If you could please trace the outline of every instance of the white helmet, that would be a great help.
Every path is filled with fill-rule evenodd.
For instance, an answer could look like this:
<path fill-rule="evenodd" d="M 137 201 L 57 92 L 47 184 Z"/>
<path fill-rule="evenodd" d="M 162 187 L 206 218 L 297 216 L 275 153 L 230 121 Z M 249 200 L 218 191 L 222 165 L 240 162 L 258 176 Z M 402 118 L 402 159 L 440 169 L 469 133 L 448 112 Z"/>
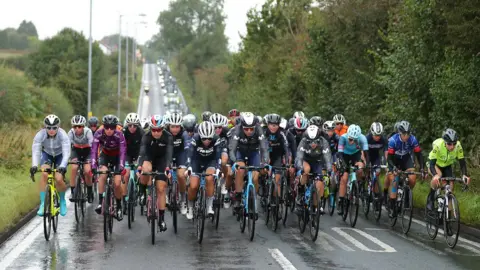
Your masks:
<path fill-rule="evenodd" d="M 205 138 L 213 138 L 215 134 L 215 129 L 214 125 L 211 122 L 207 121 L 203 121 L 198 127 L 198 133 L 202 139 Z"/>
<path fill-rule="evenodd" d="M 372 124 L 370 128 L 370 132 L 372 133 L 372 135 L 378 136 L 383 134 L 383 125 L 379 122 L 376 122 L 372 123 Z"/>
<path fill-rule="evenodd" d="M 335 123 L 343 123 L 344 125 L 346 124 L 346 120 L 344 116 L 341 114 L 336 114 L 335 116 L 334 114 L 333 121 Z"/>
<path fill-rule="evenodd" d="M 284 118 L 282 118 L 279 126 L 281 127 L 279 128 L 286 129 L 287 125 L 287 120 Z"/>
<path fill-rule="evenodd" d="M 141 127 L 145 129 L 149 127 L 149 118 L 147 117 L 143 117 L 140 121 L 140 123 Z"/>
<path fill-rule="evenodd" d="M 181 125 L 183 122 L 183 118 L 181 114 L 177 113 L 173 113 L 169 115 L 167 120 L 167 124 L 172 125 Z"/>
<path fill-rule="evenodd" d="M 215 127 L 219 127 L 224 125 L 224 119 L 223 115 L 222 115 L 218 113 L 215 113 L 210 116 L 209 120 Z"/>
<path fill-rule="evenodd" d="M 140 119 L 138 114 L 136 113 L 130 113 L 126 116 L 125 120 L 125 124 L 133 124 L 137 125 L 140 124 Z"/>
<path fill-rule="evenodd" d="M 306 133 L 306 137 L 310 140 L 317 140 L 320 136 L 320 129 L 315 125 L 310 125 L 306 130 L 305 135 Z"/>
<path fill-rule="evenodd" d="M 86 118 L 80 115 L 76 115 L 72 117 L 71 121 L 71 125 L 74 126 L 85 126 L 86 122 Z"/>
<path fill-rule="evenodd" d="M 333 130 L 335 129 L 335 125 L 334 121 L 326 121 L 323 125 L 323 130 L 326 131 Z"/>
<path fill-rule="evenodd" d="M 241 125 L 244 127 L 254 127 L 256 124 L 257 118 L 252 114 L 254 113 L 248 112 L 244 112 L 242 116 L 241 114 Z"/>
<path fill-rule="evenodd" d="M 302 117 L 302 118 L 306 116 L 305 115 L 302 111 L 297 111 L 293 114 L 293 118 L 297 118 Z"/>
<path fill-rule="evenodd" d="M 222 126 L 227 127 L 228 125 L 228 118 L 227 117 L 222 115 Z"/>
<path fill-rule="evenodd" d="M 60 120 L 58 116 L 51 114 L 47 116 L 46 116 L 44 120 L 44 125 L 47 126 L 59 126 L 60 124 Z"/>

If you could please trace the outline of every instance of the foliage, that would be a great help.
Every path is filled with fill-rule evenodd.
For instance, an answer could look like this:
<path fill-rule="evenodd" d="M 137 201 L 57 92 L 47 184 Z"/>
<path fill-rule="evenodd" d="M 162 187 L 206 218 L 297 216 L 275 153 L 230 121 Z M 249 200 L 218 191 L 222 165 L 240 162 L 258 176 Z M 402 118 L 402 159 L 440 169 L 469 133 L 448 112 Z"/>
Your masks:
<path fill-rule="evenodd" d="M 11 49 L 22 50 L 33 49 L 37 47 L 38 43 L 38 34 L 35 25 L 31 21 L 27 21 L 23 20 L 17 29 L 11 28 L 7 28 L 0 31 L 0 49 Z"/>

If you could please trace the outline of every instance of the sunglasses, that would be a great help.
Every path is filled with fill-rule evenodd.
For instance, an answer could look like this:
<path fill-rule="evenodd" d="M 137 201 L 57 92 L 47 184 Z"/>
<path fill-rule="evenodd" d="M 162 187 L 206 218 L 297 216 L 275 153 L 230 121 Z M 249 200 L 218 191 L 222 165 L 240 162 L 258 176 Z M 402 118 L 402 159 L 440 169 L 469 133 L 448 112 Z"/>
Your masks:
<path fill-rule="evenodd" d="M 46 129 L 49 130 L 57 130 L 58 128 L 58 126 L 47 126 Z"/>
<path fill-rule="evenodd" d="M 296 131 L 297 133 L 301 133 L 305 132 L 305 129 L 297 129 Z"/>
<path fill-rule="evenodd" d="M 249 132 L 251 132 L 255 129 L 252 127 L 250 128 L 243 128 L 243 130 Z"/>
<path fill-rule="evenodd" d="M 336 123 L 336 125 L 343 125 L 343 123 L 339 122 L 340 123 Z"/>
<path fill-rule="evenodd" d="M 223 129 L 223 127 L 222 126 L 219 126 L 215 127 L 215 129 Z"/>
<path fill-rule="evenodd" d="M 96 125 L 90 125 L 91 128 L 96 128 L 98 126 Z"/>
<path fill-rule="evenodd" d="M 210 141 L 213 139 L 211 138 L 203 138 L 200 140 L 205 141 Z"/>
<path fill-rule="evenodd" d="M 79 128 L 77 129 L 83 128 L 85 127 L 80 125 L 76 125 L 72 127 L 75 129 L 76 129 Z"/>
<path fill-rule="evenodd" d="M 115 130 L 116 128 L 116 126 L 114 125 L 104 125 L 104 128 L 107 130 Z"/>
<path fill-rule="evenodd" d="M 152 133 L 159 133 L 163 131 L 163 128 L 153 128 L 151 129 Z"/>
<path fill-rule="evenodd" d="M 448 146 L 455 146 L 456 144 L 456 142 L 450 142 L 446 143 Z"/>
<path fill-rule="evenodd" d="M 401 133 L 402 136 L 410 136 L 410 133 L 406 132 L 407 133 Z"/>
<path fill-rule="evenodd" d="M 353 139 L 355 138 L 348 138 L 348 139 L 350 142 L 355 140 Z"/>
<path fill-rule="evenodd" d="M 134 124 L 130 124 L 129 123 L 128 128 L 135 128 L 138 126 Z"/>

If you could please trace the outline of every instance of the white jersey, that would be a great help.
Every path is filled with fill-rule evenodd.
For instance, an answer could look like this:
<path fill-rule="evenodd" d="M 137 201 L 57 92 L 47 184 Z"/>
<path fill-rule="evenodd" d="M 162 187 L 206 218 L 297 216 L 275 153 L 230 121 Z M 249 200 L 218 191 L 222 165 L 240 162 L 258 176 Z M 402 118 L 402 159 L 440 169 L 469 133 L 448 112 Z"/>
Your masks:
<path fill-rule="evenodd" d="M 84 146 L 89 145 L 90 148 L 92 146 L 93 138 L 93 134 L 91 130 L 87 127 L 84 127 L 83 130 L 83 134 L 82 134 L 79 136 L 76 135 L 74 130 L 73 128 L 68 132 L 68 136 L 71 143 L 72 144 L 75 146 L 75 145 Z"/>
<path fill-rule="evenodd" d="M 38 166 L 41 158 L 41 153 L 42 151 L 52 156 L 57 156 L 62 154 L 62 159 L 61 164 L 56 166 L 66 168 L 68 164 L 68 160 L 70 156 L 71 148 L 71 144 L 67 134 L 62 128 L 58 128 L 57 133 L 54 137 L 49 137 L 46 129 L 44 128 L 38 132 L 34 138 L 32 146 L 32 166 Z"/>

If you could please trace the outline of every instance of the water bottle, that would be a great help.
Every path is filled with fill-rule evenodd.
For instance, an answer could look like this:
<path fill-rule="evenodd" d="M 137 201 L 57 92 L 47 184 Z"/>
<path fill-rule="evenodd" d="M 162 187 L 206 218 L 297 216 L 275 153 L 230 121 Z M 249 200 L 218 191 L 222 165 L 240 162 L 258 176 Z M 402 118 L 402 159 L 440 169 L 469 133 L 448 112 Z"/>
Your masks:
<path fill-rule="evenodd" d="M 438 207 L 438 212 L 441 213 L 443 209 L 444 204 L 443 199 L 439 197 L 438 199 L 437 197 Z"/>
<path fill-rule="evenodd" d="M 403 196 L 403 189 L 399 189 L 397 193 L 397 201 L 399 201 L 400 202 Z"/>

